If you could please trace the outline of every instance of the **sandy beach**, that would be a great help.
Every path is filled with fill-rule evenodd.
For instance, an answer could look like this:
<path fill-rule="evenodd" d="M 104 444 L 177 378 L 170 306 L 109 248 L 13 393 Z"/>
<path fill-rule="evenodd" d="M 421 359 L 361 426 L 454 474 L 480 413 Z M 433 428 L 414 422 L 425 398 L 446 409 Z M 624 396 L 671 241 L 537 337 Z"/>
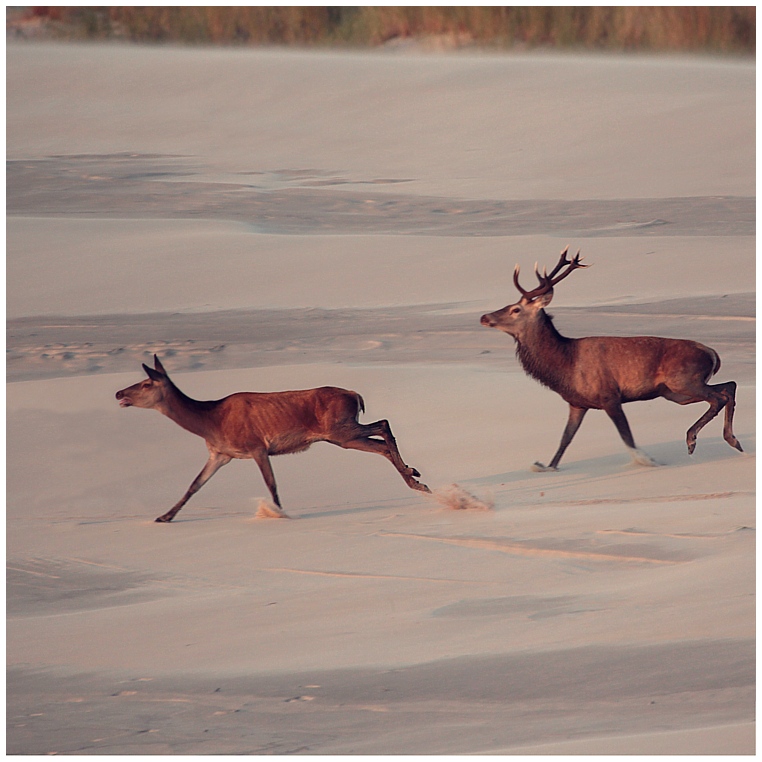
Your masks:
<path fill-rule="evenodd" d="M 8 43 L 7 52 L 7 753 L 12 754 L 754 754 L 755 741 L 755 62 L 686 57 L 356 53 Z M 558 284 L 550 312 L 564 335 L 659 335 L 701 341 L 723 358 L 716 382 L 738 382 L 735 432 L 745 452 L 727 447 L 719 418 L 702 430 L 693 456 L 686 451 L 685 432 L 707 407 L 654 400 L 625 406 L 636 441 L 661 467 L 634 467 L 608 416 L 591 410 L 555 474 L 529 470 L 555 452 L 568 412 L 562 398 L 522 373 L 510 336 L 479 325 L 480 315 L 516 301 L 513 267 L 530 283 L 535 261 L 550 268 L 567 244 L 593 265 Z M 385 459 L 324 444 L 272 461 L 287 520 L 256 518 L 266 488 L 255 464 L 240 459 L 223 468 L 169 525 L 153 522 L 180 498 L 207 458 L 204 442 L 153 411 L 119 408 L 114 392 L 139 381 L 156 353 L 183 392 L 202 401 L 241 391 L 274 391 L 332 385 L 359 391 L 366 403 L 362 421 L 389 419 L 403 457 L 438 495 L 457 484 L 479 503 L 462 511 L 408 488 Z"/>

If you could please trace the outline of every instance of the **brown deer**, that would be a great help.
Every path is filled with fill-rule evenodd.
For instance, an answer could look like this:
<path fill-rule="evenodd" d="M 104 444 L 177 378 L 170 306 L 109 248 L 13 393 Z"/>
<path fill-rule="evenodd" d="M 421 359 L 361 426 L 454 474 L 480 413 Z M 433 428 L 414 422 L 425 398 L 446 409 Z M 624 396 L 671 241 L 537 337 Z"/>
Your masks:
<path fill-rule="evenodd" d="M 720 358 L 713 349 L 694 341 L 643 336 L 567 338 L 561 335 L 544 309 L 552 300 L 554 287 L 576 269 L 585 267 L 578 252 L 571 260 L 567 259 L 568 246 L 551 273 L 535 271 L 540 285 L 529 292 L 519 285 L 519 265 L 514 270 L 514 284 L 522 296 L 518 302 L 481 317 L 482 325 L 496 328 L 513 336 L 516 342 L 516 353 L 525 372 L 560 395 L 570 406 L 569 417 L 558 448 L 549 465 L 534 463 L 533 471 L 554 471 L 589 409 L 604 410 L 612 420 L 635 462 L 644 465 L 658 465 L 635 445 L 622 405 L 628 402 L 653 399 L 660 396 L 682 405 L 704 401 L 710 404 L 709 410 L 687 431 L 688 453 L 694 452 L 698 432 L 725 407 L 724 439 L 737 450 L 743 451 L 732 430 L 736 385 L 734 380 L 710 386 L 707 382 L 720 369 Z"/>
<path fill-rule="evenodd" d="M 258 465 L 275 504 L 281 506 L 269 456 L 304 451 L 314 442 L 326 441 L 346 449 L 356 449 L 383 455 L 391 462 L 411 489 L 430 492 L 428 487 L 416 480 L 420 473 L 403 462 L 388 422 L 384 420 L 362 425 L 357 419 L 364 406 L 363 398 L 355 392 L 335 387 L 268 393 L 240 392 L 214 401 L 197 401 L 184 394 L 171 380 L 158 358 L 154 355 L 155 370 L 143 364 L 147 379 L 117 392 L 115 396 L 121 406 L 156 409 L 187 430 L 204 438 L 210 454 L 207 463 L 178 503 L 155 521 L 170 522 L 186 503 L 220 468 L 234 459 L 253 459 Z"/>

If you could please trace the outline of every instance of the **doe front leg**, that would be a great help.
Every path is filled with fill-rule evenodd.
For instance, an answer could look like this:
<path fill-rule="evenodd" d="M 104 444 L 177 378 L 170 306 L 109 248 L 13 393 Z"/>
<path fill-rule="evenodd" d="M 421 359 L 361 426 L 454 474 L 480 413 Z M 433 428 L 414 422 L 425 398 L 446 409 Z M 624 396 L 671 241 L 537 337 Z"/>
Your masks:
<path fill-rule="evenodd" d="M 176 515 L 188 501 L 214 474 L 220 468 L 230 462 L 232 458 L 217 452 L 210 452 L 210 457 L 202 470 L 194 480 L 182 498 L 166 513 L 155 519 L 155 522 L 162 523 L 166 523 L 171 522 Z"/>
<path fill-rule="evenodd" d="M 282 507 L 279 498 L 275 479 L 268 453 L 264 450 L 256 452 L 253 456 L 254 460 L 258 465 L 266 485 L 271 494 L 272 499 L 276 506 L 282 510 Z"/>

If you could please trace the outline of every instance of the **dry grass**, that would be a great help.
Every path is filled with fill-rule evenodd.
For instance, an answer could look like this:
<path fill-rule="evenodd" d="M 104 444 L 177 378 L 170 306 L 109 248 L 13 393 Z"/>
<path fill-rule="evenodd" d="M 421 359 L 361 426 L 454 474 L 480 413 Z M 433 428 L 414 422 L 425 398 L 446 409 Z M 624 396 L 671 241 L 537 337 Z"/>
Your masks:
<path fill-rule="evenodd" d="M 491 511 L 494 506 L 494 501 L 490 499 L 483 500 L 470 493 L 457 484 L 453 484 L 445 487 L 439 488 L 433 491 L 431 496 L 437 502 L 450 510 Z"/>
<path fill-rule="evenodd" d="M 21 7 L 23 11 L 7 11 L 7 28 L 23 35 L 23 19 L 34 20 L 38 36 L 41 25 L 48 36 L 79 39 L 123 39 L 139 42 L 171 41 L 198 44 L 274 44 L 374 46 L 401 39 L 436 37 L 451 40 L 453 45 L 474 44 L 504 48 L 541 46 L 590 49 L 744 53 L 755 53 L 756 6 L 622 6 L 596 7 L 584 6 L 438 7 L 198 6 L 144 7 L 98 6 L 76 7 Z"/>

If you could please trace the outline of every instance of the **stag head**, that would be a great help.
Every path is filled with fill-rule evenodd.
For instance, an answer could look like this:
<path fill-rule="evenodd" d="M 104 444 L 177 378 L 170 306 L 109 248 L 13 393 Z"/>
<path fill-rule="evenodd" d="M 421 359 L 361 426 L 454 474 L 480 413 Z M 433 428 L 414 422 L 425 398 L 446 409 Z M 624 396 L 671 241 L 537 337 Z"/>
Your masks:
<path fill-rule="evenodd" d="M 515 286 L 521 294 L 519 301 L 495 312 L 483 315 L 481 319 L 481 325 L 496 328 L 518 338 L 528 324 L 533 321 L 552 300 L 554 286 L 576 269 L 589 266 L 581 264 L 580 251 L 570 260 L 567 258 L 568 246 L 562 252 L 558 262 L 549 274 L 545 267 L 541 274 L 535 264 L 535 272 L 539 285 L 532 290 L 526 290 L 519 283 L 520 266 L 516 265 L 513 278 Z"/>

